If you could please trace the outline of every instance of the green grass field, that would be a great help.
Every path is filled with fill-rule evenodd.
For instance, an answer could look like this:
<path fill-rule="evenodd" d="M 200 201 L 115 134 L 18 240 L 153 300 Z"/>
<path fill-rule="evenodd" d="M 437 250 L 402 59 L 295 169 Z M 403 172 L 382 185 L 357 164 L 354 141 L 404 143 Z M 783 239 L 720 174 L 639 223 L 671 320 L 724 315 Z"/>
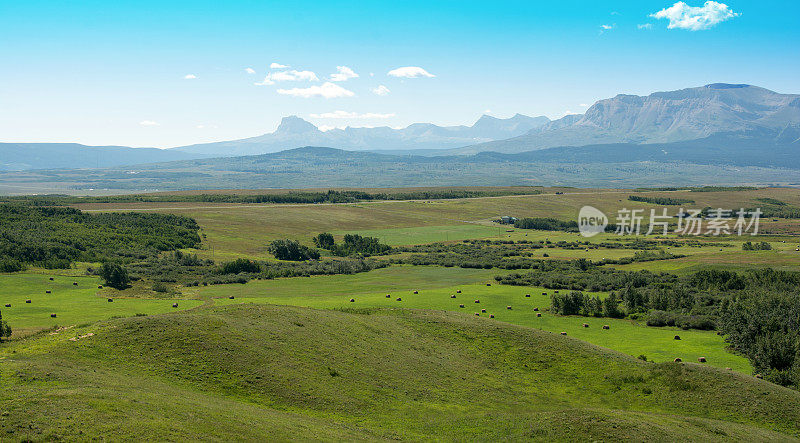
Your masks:
<path fill-rule="evenodd" d="M 679 436 L 691 440 L 788 440 L 800 437 L 800 393 L 746 376 L 697 364 L 647 363 L 567 337 L 487 319 L 435 311 L 353 309 L 347 312 L 263 305 L 237 305 L 107 321 L 75 330 L 85 338 L 75 341 L 56 334 L 1 347 L 0 433 L 12 440 L 119 440 L 145 437 L 156 440 L 226 439 L 263 440 L 311 439 L 316 440 L 530 440 L 547 441 L 619 439 L 667 441 Z"/>
<path fill-rule="evenodd" d="M 360 274 L 255 281 L 244 285 L 222 285 L 200 289 L 199 296 L 214 298 L 217 304 L 262 303 L 329 309 L 366 308 L 403 308 L 453 311 L 466 315 L 495 316 L 492 321 L 509 323 L 557 333 L 566 332 L 570 336 L 633 356 L 645 355 L 649 359 L 659 362 L 671 361 L 678 357 L 686 361 L 696 361 L 700 357 L 706 357 L 709 365 L 721 368 L 729 367 L 737 371 L 750 374 L 751 369 L 747 359 L 728 352 L 723 339 L 712 331 L 682 330 L 675 328 L 651 328 L 633 321 L 602 318 L 570 317 L 557 316 L 543 310 L 550 306 L 549 290 L 542 288 L 508 286 L 496 284 L 492 278 L 501 272 L 494 270 L 472 270 L 457 268 L 396 266 Z M 543 317 L 537 317 L 534 308 L 539 308 Z M 603 330 L 602 325 L 610 325 L 610 330 Z M 674 335 L 680 335 L 681 340 L 674 340 Z"/>
<path fill-rule="evenodd" d="M 103 282 L 98 278 L 36 273 L 22 273 L 20 274 L 0 274 L 0 306 L 4 319 L 12 326 L 15 336 L 23 336 L 42 329 L 80 325 L 87 324 L 117 316 L 129 317 L 138 314 L 155 314 L 173 311 L 172 304 L 178 301 L 180 310 L 202 305 L 202 301 L 196 300 L 151 299 L 131 298 L 115 290 L 107 289 L 101 290 L 97 288 Z M 108 302 L 108 298 L 113 298 L 113 302 Z M 50 314 L 57 314 L 54 319 Z M 11 303 L 11 307 L 4 306 Z"/>

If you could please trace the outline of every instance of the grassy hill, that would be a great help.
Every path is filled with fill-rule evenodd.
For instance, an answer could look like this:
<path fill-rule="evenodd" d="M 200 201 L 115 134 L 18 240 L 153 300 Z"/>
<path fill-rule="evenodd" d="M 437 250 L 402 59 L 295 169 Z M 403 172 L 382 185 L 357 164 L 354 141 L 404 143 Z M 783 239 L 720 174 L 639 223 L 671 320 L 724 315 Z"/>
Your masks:
<path fill-rule="evenodd" d="M 569 337 L 470 316 L 436 311 L 392 310 L 317 310 L 305 308 L 245 304 L 107 321 L 6 344 L 0 347 L 0 433 L 13 440 L 150 438 L 159 440 L 212 439 L 306 439 L 319 440 L 448 439 L 596 439 L 673 440 L 676 435 L 691 439 L 785 440 L 800 437 L 800 394 L 751 377 L 692 364 L 649 364 Z"/>

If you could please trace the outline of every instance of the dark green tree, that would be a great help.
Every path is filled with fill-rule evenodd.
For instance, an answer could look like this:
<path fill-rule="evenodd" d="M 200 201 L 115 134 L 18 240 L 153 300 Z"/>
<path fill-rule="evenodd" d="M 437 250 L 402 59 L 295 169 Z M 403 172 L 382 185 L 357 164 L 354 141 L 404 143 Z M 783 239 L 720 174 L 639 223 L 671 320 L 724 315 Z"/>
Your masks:
<path fill-rule="evenodd" d="M 316 249 L 309 248 L 294 240 L 286 239 L 275 240 L 269 245 L 269 250 L 278 260 L 302 261 L 312 259 L 319 259 L 320 255 Z"/>
<path fill-rule="evenodd" d="M 334 238 L 332 234 L 325 232 L 327 233 L 321 233 L 315 237 L 314 237 L 313 241 L 316 246 L 322 249 L 330 250 L 334 247 L 335 243 Z"/>
<path fill-rule="evenodd" d="M 122 290 L 128 287 L 130 283 L 130 278 L 126 269 L 118 263 L 106 262 L 101 267 L 99 271 L 100 276 L 104 279 L 106 285 L 110 287 Z"/>

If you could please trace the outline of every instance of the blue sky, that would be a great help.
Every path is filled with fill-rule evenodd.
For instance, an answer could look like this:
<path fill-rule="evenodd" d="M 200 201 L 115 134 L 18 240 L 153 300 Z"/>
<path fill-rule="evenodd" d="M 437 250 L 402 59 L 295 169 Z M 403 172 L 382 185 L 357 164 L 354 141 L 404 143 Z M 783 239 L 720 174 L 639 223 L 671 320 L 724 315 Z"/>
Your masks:
<path fill-rule="evenodd" d="M 484 111 L 502 118 L 518 113 L 558 118 L 569 112 L 580 113 L 597 100 L 621 93 L 642 94 L 719 82 L 748 83 L 787 93 L 800 93 L 800 2 L 724 0 L 723 5 L 692 1 L 677 6 L 673 0 L 508 2 L 448 1 L 357 2 L 185 1 L 0 1 L 0 141 L 40 141 L 165 147 L 259 135 L 274 130 L 283 115 L 298 115 L 321 126 L 401 126 L 422 121 L 444 124 L 472 124 Z M 434 76 L 410 78 L 387 75 L 392 69 L 417 67 Z M 350 68 L 358 77 L 330 81 L 338 66 Z M 281 73 L 276 81 L 263 82 L 269 73 Z M 381 95 L 372 92 L 383 84 L 388 93 Z M 661 18 L 650 16 L 670 7 Z M 289 66 L 270 70 L 271 63 Z"/>

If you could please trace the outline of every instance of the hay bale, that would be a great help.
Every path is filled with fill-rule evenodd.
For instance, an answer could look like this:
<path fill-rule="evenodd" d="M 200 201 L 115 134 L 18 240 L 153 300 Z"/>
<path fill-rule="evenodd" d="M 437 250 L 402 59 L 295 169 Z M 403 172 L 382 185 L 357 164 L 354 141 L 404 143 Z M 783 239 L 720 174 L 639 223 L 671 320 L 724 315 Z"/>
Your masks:
<path fill-rule="evenodd" d="M 9 303 L 5 304 L 6 309 L 7 308 L 9 308 L 12 306 L 10 305 L 12 304 Z"/>
<path fill-rule="evenodd" d="M 603 324 L 602 329 L 607 330 L 611 329 L 610 328 L 610 326 L 608 325 L 604 325 Z"/>
<path fill-rule="evenodd" d="M 103 289 L 103 287 L 104 286 L 100 285 L 99 284 L 98 289 Z"/>
<path fill-rule="evenodd" d="M 52 313 L 50 315 L 51 318 L 55 318 L 58 316 L 56 315 L 58 314 Z"/>
<path fill-rule="evenodd" d="M 486 286 L 491 286 L 491 283 L 486 283 Z"/>
<path fill-rule="evenodd" d="M 54 278 L 52 277 L 49 278 L 50 281 L 54 281 Z"/>
<path fill-rule="evenodd" d="M 481 314 L 476 312 L 475 315 L 477 316 L 481 316 L 479 315 Z"/>
<path fill-rule="evenodd" d="M 490 318 L 494 318 L 494 315 L 492 314 L 490 314 Z"/>
<path fill-rule="evenodd" d="M 456 297 L 456 295 L 451 295 L 450 298 L 455 299 Z"/>
<path fill-rule="evenodd" d="M 678 363 L 682 362 L 682 359 L 680 358 L 676 358 L 675 357 L 674 362 L 678 362 Z"/>
<path fill-rule="evenodd" d="M 113 302 L 113 298 L 109 298 L 108 297 L 107 302 Z"/>
<path fill-rule="evenodd" d="M 532 296 L 530 294 L 526 294 L 525 296 L 526 298 L 530 298 Z"/>
<path fill-rule="evenodd" d="M 78 286 L 78 282 L 73 282 L 74 287 L 75 286 Z"/>
<path fill-rule="evenodd" d="M 486 309 L 481 309 L 481 313 L 486 313 Z"/>
<path fill-rule="evenodd" d="M 355 301 L 352 297 L 349 301 L 351 302 L 355 302 Z"/>
<path fill-rule="evenodd" d="M 698 362 L 702 363 L 706 363 L 706 358 L 704 357 L 699 357 L 698 360 Z"/>
<path fill-rule="evenodd" d="M 568 335 L 567 334 L 566 332 L 561 332 L 560 334 L 564 336 Z"/>
<path fill-rule="evenodd" d="M 51 294 L 51 290 L 46 290 L 46 292 L 45 290 L 46 294 Z"/>
<path fill-rule="evenodd" d="M 547 296 L 547 293 L 546 292 L 542 292 L 543 297 L 544 296 Z"/>
<path fill-rule="evenodd" d="M 511 307 L 510 305 L 506 307 L 507 310 L 511 310 L 512 309 L 512 305 Z"/>
<path fill-rule="evenodd" d="M 29 299 L 27 299 L 26 298 L 25 303 L 29 304 L 33 302 Z"/>
<path fill-rule="evenodd" d="M 537 317 L 541 317 L 541 313 L 537 313 Z"/>
<path fill-rule="evenodd" d="M 540 311 L 539 310 L 538 306 L 537 308 L 536 306 L 533 310 L 536 312 Z"/>
<path fill-rule="evenodd" d="M 418 291 L 416 290 L 412 292 L 414 293 L 412 294 L 418 294 Z"/>
<path fill-rule="evenodd" d="M 681 340 L 681 337 L 679 335 L 675 335 L 674 338 L 674 340 Z"/>
<path fill-rule="evenodd" d="M 466 306 L 464 304 L 460 304 L 459 307 L 459 308 L 463 308 Z"/>
<path fill-rule="evenodd" d="M 480 301 L 481 300 L 478 299 L 474 300 L 474 303 L 480 303 Z"/>
<path fill-rule="evenodd" d="M 460 294 L 461 292 L 461 290 L 457 290 L 456 293 Z"/>
<path fill-rule="evenodd" d="M 557 294 L 560 292 L 557 290 L 555 290 L 554 293 Z"/>
<path fill-rule="evenodd" d="M 398 301 L 402 301 L 402 299 L 403 298 L 399 297 L 395 300 Z"/>
<path fill-rule="evenodd" d="M 232 295 L 227 298 L 231 299 L 235 299 L 235 296 Z"/>
<path fill-rule="evenodd" d="M 582 327 L 587 328 L 589 327 L 589 324 L 585 323 L 584 324 L 583 322 Z"/>
<path fill-rule="evenodd" d="M 175 308 L 179 307 L 178 306 L 178 303 L 176 302 L 177 303 L 173 303 L 172 307 Z"/>
<path fill-rule="evenodd" d="M 729 371 L 730 371 L 733 369 L 729 367 L 724 368 Z"/>
<path fill-rule="evenodd" d="M 385 298 L 389 298 L 392 296 L 390 294 L 386 294 Z"/>

